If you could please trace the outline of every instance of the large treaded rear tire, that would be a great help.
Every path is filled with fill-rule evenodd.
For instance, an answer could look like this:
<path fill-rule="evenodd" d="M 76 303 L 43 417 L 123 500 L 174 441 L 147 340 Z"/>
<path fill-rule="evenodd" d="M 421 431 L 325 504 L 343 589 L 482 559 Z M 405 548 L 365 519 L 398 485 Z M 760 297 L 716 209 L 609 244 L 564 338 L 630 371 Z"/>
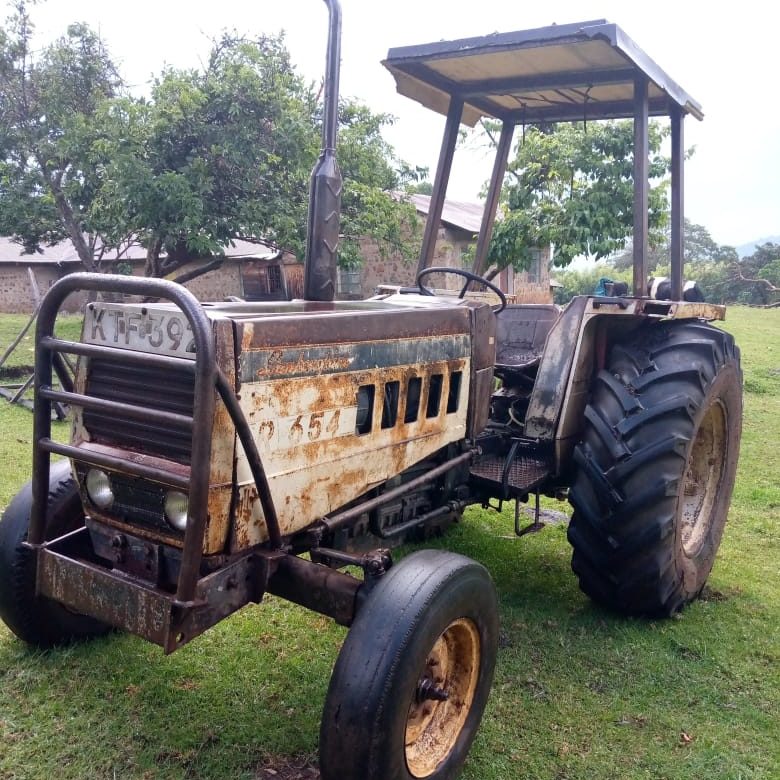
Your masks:
<path fill-rule="evenodd" d="M 605 370 L 598 372 L 587 410 L 583 438 L 573 454 L 577 469 L 569 497 L 574 509 L 567 536 L 573 548 L 572 567 L 583 591 L 594 600 L 624 614 L 671 615 L 698 596 L 709 576 L 725 525 L 737 466 L 742 418 L 742 379 L 738 350 L 731 335 L 702 322 L 685 321 L 643 325 L 611 349 Z"/>
<path fill-rule="evenodd" d="M 23 545 L 27 538 L 32 506 L 31 483 L 27 483 L 14 498 L 6 509 L 0 522 L 0 618 L 22 641 L 40 648 L 46 648 L 107 633 L 111 627 L 90 617 L 72 612 L 55 602 L 35 595 L 35 579 L 36 569 L 34 553 Z M 71 474 L 69 461 L 59 461 L 51 465 L 47 509 L 45 536 L 47 541 L 84 526 L 84 516 L 77 486 Z"/>

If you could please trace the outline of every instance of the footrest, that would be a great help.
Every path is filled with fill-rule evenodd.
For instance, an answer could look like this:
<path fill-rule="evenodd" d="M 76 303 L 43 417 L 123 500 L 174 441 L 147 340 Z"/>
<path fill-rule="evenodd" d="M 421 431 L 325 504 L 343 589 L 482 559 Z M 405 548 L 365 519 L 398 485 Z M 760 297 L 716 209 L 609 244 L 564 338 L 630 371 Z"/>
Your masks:
<path fill-rule="evenodd" d="M 492 487 L 498 488 L 496 497 L 504 498 L 524 496 L 548 477 L 552 469 L 552 463 L 546 458 L 535 457 L 522 453 L 512 460 L 506 473 L 506 487 L 508 495 L 502 495 L 505 476 L 507 466 L 506 457 L 490 454 L 479 457 L 471 466 L 470 473 L 473 478 Z"/>

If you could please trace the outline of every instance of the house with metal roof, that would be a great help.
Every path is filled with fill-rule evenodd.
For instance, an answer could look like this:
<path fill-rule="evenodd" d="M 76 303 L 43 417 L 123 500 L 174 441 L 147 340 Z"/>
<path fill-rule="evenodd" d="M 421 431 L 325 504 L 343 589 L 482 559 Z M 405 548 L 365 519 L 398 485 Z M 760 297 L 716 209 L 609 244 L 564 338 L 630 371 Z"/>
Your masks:
<path fill-rule="evenodd" d="M 235 240 L 226 248 L 223 262 L 212 270 L 186 283 L 187 287 L 202 300 L 221 300 L 227 297 L 236 296 L 256 300 L 293 298 L 302 296 L 302 265 L 293 257 L 261 243 Z M 25 253 L 22 246 L 8 238 L 0 237 L 0 313 L 32 313 L 41 295 L 45 293 L 53 283 L 66 274 L 85 270 L 73 244 L 68 240 L 44 247 L 37 253 Z M 102 259 L 103 265 L 109 267 L 122 263 L 121 270 L 139 276 L 143 275 L 146 259 L 146 250 L 138 244 L 129 247 L 119 256 L 108 252 Z M 66 310 L 77 311 L 84 304 L 82 299 L 75 297 L 67 303 Z"/>

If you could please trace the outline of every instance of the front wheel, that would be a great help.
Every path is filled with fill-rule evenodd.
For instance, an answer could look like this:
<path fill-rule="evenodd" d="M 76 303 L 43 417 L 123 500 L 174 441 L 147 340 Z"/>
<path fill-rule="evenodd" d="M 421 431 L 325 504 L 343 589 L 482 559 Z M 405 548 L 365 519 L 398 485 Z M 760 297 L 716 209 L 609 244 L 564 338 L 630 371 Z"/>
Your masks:
<path fill-rule="evenodd" d="M 447 552 L 428 550 L 414 553 L 384 575 L 364 603 L 348 635 L 333 672 L 323 714 L 320 741 L 320 766 L 323 780 L 442 780 L 455 777 L 466 758 L 486 705 L 496 660 L 498 633 L 498 612 L 495 588 L 485 568 L 468 558 Z"/>
<path fill-rule="evenodd" d="M 731 335 L 699 321 L 643 325 L 612 349 L 605 369 L 597 375 L 590 403 L 586 409 L 584 438 L 575 451 L 576 474 L 570 495 L 574 510 L 568 534 L 573 550 L 572 566 L 584 592 L 600 603 L 626 614 L 671 615 L 700 594 L 710 572 L 721 540 L 735 478 L 741 432 L 742 395 L 739 353 Z"/>
<path fill-rule="evenodd" d="M 92 618 L 72 612 L 55 602 L 36 595 L 35 576 L 36 572 L 35 553 L 23 545 L 27 538 L 32 508 L 32 490 L 29 482 L 11 501 L 0 522 L 0 618 L 20 639 L 34 646 L 45 648 L 106 633 L 110 627 Z M 46 518 L 45 539 L 49 541 L 84 526 L 85 521 L 77 485 L 71 475 L 69 461 L 59 461 L 51 465 Z"/>

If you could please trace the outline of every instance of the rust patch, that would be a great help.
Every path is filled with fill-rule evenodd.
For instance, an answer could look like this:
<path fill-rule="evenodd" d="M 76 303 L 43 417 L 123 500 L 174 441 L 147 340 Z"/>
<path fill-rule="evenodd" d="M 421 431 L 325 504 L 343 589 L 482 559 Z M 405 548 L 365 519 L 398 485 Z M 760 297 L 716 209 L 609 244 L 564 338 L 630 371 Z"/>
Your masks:
<path fill-rule="evenodd" d="M 462 342 L 453 342 L 448 353 L 432 340 L 421 346 L 419 333 L 417 343 L 408 347 L 409 355 L 420 355 L 417 361 L 396 362 L 402 351 L 374 351 L 364 341 L 360 369 L 327 374 L 288 377 L 246 382 L 242 388 L 242 405 L 249 420 L 268 478 L 283 534 L 296 532 L 319 518 L 333 512 L 465 434 L 470 388 L 470 349 L 464 355 Z M 239 456 L 237 476 L 240 485 L 230 549 L 237 550 L 263 541 L 267 534 L 258 507 L 248 502 L 246 491 L 252 480 L 244 458 Z M 359 388 L 366 385 L 374 387 L 371 429 L 359 434 L 356 430 Z M 405 423 L 407 393 L 411 377 L 421 379 L 416 419 Z M 428 388 L 433 374 L 441 375 L 437 415 L 427 417 Z M 386 383 L 398 382 L 397 398 L 391 395 L 393 425 L 382 427 Z M 456 371 L 462 373 L 457 408 L 448 414 L 449 376 Z M 277 349 L 272 364 L 283 355 L 294 358 L 300 351 Z M 328 349 L 307 352 L 305 357 L 321 359 Z M 336 357 L 345 358 L 343 350 Z"/>
<path fill-rule="evenodd" d="M 301 494 L 298 498 L 299 504 L 301 505 L 304 515 L 312 520 L 313 510 L 312 512 L 313 501 L 312 497 L 308 491 Z M 345 483 L 349 483 L 349 474 L 347 473 L 340 474 L 340 479 L 343 479 Z"/>
<path fill-rule="evenodd" d="M 241 322 L 238 326 L 240 332 L 241 342 L 241 354 L 251 349 L 251 347 L 254 341 L 254 326 L 252 322 Z"/>
<path fill-rule="evenodd" d="M 233 552 L 247 548 L 260 542 L 267 538 L 258 496 L 255 485 L 245 485 L 239 489 L 233 524 L 231 543 L 231 551 Z"/>
<path fill-rule="evenodd" d="M 422 336 L 446 336 L 470 332 L 470 313 L 467 307 L 455 304 L 451 307 L 438 306 L 434 309 L 405 308 L 398 306 L 389 307 L 382 305 L 375 309 L 367 309 L 364 305 L 354 310 L 334 310 L 333 304 L 325 307 L 307 305 L 307 312 L 301 316 L 258 316 L 259 327 L 253 332 L 251 341 L 242 340 L 242 349 L 329 344 L 338 344 L 404 338 L 418 338 Z M 245 331 L 250 323 L 244 322 Z M 322 338 L 327 332 L 327 342 Z"/>
<path fill-rule="evenodd" d="M 675 302 L 669 312 L 668 317 L 673 319 L 690 318 L 699 318 L 709 320 L 725 320 L 726 306 L 699 302 Z"/>
<path fill-rule="evenodd" d="M 230 530 L 230 509 L 232 497 L 232 487 L 217 490 L 216 485 L 232 485 L 236 440 L 236 432 L 228 411 L 217 393 L 212 429 L 209 480 L 211 487 L 208 497 L 208 514 L 203 543 L 203 554 L 212 554 L 220 552 L 224 549 Z M 219 319 L 214 321 L 217 366 L 224 374 L 230 386 L 236 388 L 236 371 L 234 347 L 234 332 L 231 320 Z"/>
<path fill-rule="evenodd" d="M 91 508 L 89 517 L 93 518 L 108 526 L 143 539 L 164 544 L 181 549 L 183 546 L 183 537 L 170 535 L 158 529 L 152 529 L 139 525 L 128 524 L 116 518 L 105 515 Z"/>
<path fill-rule="evenodd" d="M 211 554 L 221 552 L 224 548 L 229 526 L 229 511 L 232 492 L 232 483 L 225 486 L 211 486 L 208 493 L 207 512 L 207 522 L 204 537 L 203 554 Z"/>
<path fill-rule="evenodd" d="M 356 409 L 358 389 L 365 385 L 375 385 L 374 411 L 372 433 L 382 431 L 392 443 L 401 443 L 420 435 L 430 435 L 441 432 L 449 425 L 451 416 L 446 413 L 450 374 L 457 372 L 466 373 L 468 362 L 465 358 L 441 362 L 381 368 L 374 372 L 362 372 L 258 383 L 252 393 L 252 412 L 253 430 L 259 442 L 277 450 L 289 451 L 289 458 L 300 458 L 309 463 L 321 460 L 325 451 L 328 458 L 337 458 L 340 453 L 355 451 L 356 446 L 365 447 L 366 438 L 355 436 L 347 417 L 347 411 Z M 381 429 L 384 384 L 395 381 L 399 383 L 396 425 Z M 409 379 L 417 376 L 423 380 L 423 392 L 419 402 L 417 419 L 410 423 L 403 423 Z M 435 374 L 443 375 L 444 380 L 441 386 L 438 415 L 426 417 L 430 377 Z M 465 391 L 458 403 L 467 404 Z"/>
<path fill-rule="evenodd" d="M 339 472 L 337 484 L 331 484 L 327 486 L 329 503 L 328 512 L 338 509 L 343 502 L 343 495 L 346 487 L 348 493 L 358 496 L 367 490 L 368 475 L 365 469 L 353 469 Z M 304 500 L 310 504 L 311 500 L 307 495 Z"/>
<path fill-rule="evenodd" d="M 155 469 L 159 472 L 160 476 L 159 482 L 163 484 L 170 484 L 166 479 L 166 475 L 189 478 L 190 470 L 188 465 L 145 453 L 141 453 L 95 442 L 82 442 L 77 445 L 79 449 L 83 449 L 85 453 L 93 452 L 119 459 L 135 464 Z"/>

